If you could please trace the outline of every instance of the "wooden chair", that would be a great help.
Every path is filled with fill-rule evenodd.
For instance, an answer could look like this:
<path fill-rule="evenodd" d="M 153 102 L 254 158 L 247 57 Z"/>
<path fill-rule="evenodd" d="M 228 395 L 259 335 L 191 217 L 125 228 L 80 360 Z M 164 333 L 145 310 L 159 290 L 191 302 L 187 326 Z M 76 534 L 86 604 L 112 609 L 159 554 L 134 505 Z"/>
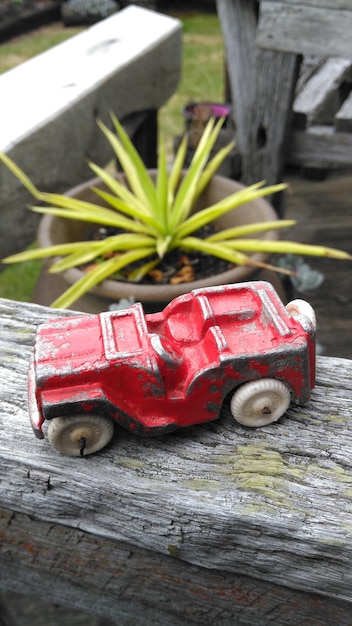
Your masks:
<path fill-rule="evenodd" d="M 229 82 L 235 117 L 237 146 L 241 156 L 243 182 L 247 184 L 263 179 L 272 184 L 281 181 L 286 164 L 327 169 L 352 166 L 352 95 L 351 91 L 352 45 L 352 7 L 348 0 L 342 0 L 337 4 L 331 0 L 262 1 L 248 0 L 217 0 L 217 8 L 223 32 Z M 302 55 L 306 55 L 304 63 L 301 67 Z"/>

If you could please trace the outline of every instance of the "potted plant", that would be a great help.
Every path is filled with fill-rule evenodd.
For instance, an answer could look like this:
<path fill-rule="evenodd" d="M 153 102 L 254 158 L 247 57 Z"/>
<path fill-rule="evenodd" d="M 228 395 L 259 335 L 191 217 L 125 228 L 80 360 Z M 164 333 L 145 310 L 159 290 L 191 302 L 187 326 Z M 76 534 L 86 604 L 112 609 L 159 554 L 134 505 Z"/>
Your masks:
<path fill-rule="evenodd" d="M 200 286 L 229 283 L 244 280 L 259 268 L 273 268 L 267 262 L 269 254 L 282 252 L 349 258 L 348 254 L 337 250 L 288 242 L 278 241 L 277 230 L 295 223 L 291 220 L 277 220 L 273 210 L 263 197 L 285 189 L 285 184 L 266 187 L 259 183 L 246 188 L 233 181 L 215 175 L 217 168 L 233 148 L 232 143 L 222 148 L 208 160 L 221 128 L 221 121 L 209 120 L 187 171 L 182 170 L 187 148 L 187 138 L 182 140 L 170 171 L 168 169 L 164 143 L 160 139 L 157 172 L 148 172 L 120 123 L 113 114 L 114 133 L 99 121 L 99 126 L 111 145 L 124 173 L 115 175 L 93 163 L 89 164 L 97 178 L 87 186 L 80 187 L 67 195 L 40 192 L 11 159 L 2 153 L 0 158 L 27 188 L 36 200 L 45 202 L 48 206 L 33 206 L 32 210 L 46 214 L 41 228 L 55 234 L 56 243 L 36 250 L 28 250 L 4 259 L 6 263 L 23 261 L 36 258 L 58 257 L 48 271 L 55 273 L 63 272 L 72 285 L 52 303 L 57 307 L 69 307 L 85 294 L 95 291 L 116 301 L 133 295 L 135 300 L 147 301 L 156 300 L 159 308 L 178 295 Z M 150 274 L 161 272 L 166 259 L 177 251 L 186 257 L 193 254 L 223 260 L 233 268 L 205 278 L 189 275 L 184 282 L 169 284 L 157 278 L 150 285 Z M 94 224 L 108 229 L 102 238 L 87 239 L 87 232 Z M 70 223 L 73 228 L 73 234 L 66 229 Z M 203 230 L 215 226 L 209 234 Z M 49 227 L 44 220 L 54 220 Z M 250 237 L 255 233 L 260 235 L 255 240 Z M 225 217 L 230 218 L 229 225 L 224 222 Z"/>

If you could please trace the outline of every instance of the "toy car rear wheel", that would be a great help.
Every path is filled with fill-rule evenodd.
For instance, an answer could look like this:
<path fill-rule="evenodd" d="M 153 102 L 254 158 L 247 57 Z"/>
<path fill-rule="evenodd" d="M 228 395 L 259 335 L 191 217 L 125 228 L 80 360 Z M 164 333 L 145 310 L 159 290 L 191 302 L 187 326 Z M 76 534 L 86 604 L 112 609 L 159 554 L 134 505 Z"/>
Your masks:
<path fill-rule="evenodd" d="M 258 427 L 267 425 L 278 420 L 286 411 L 290 404 L 290 392 L 287 386 L 282 382 L 278 380 L 270 378 L 265 378 L 245 383 L 233 394 L 230 404 L 231 413 L 235 420 L 243 425 L 251 427 Z"/>
<path fill-rule="evenodd" d="M 114 427 L 112 419 L 105 416 L 101 416 L 93 414 L 82 414 L 80 415 L 66 416 L 53 418 L 49 421 L 48 430 L 48 440 L 58 451 L 65 455 L 72 456 L 85 456 L 96 452 L 105 447 L 112 437 L 114 431 Z"/>
<path fill-rule="evenodd" d="M 314 310 L 310 304 L 304 300 L 300 299 L 295 299 L 290 302 L 286 305 L 286 309 L 288 313 L 291 317 L 298 318 L 298 319 L 302 316 L 306 316 L 311 322 L 315 330 L 316 328 L 316 318 Z"/>

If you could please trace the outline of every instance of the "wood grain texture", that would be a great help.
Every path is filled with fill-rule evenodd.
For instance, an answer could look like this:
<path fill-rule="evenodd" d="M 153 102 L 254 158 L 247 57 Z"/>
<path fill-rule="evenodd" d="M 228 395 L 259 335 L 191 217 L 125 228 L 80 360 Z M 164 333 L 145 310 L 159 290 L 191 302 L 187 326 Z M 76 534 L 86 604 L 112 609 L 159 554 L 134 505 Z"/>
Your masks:
<path fill-rule="evenodd" d="M 337 131 L 344 132 L 348 132 L 352 133 L 352 90 L 349 95 L 344 102 L 342 106 L 336 115 L 335 120 L 335 127 Z"/>
<path fill-rule="evenodd" d="M 0 511 L 1 557 L 0 584 L 21 590 L 33 599 L 37 596 L 51 599 L 56 604 L 74 607 L 86 612 L 78 621 L 77 616 L 61 612 L 62 620 L 54 623 L 89 624 L 99 625 L 90 616 L 94 614 L 107 618 L 119 626 L 137 624 L 152 626 L 205 625 L 218 624 L 222 626 L 268 624 L 298 626 L 302 624 L 332 626 L 350 626 L 351 603 L 288 589 L 265 581 L 191 565 L 171 555 L 165 556 L 122 542 L 84 532 L 80 530 L 33 519 L 26 515 Z M 36 616 L 35 626 L 47 626 L 48 612 Z M 28 620 L 22 624 L 9 622 L 0 626 L 28 626 Z M 10 597 L 5 593 L 3 599 Z"/>
<path fill-rule="evenodd" d="M 292 129 L 290 133 L 287 151 L 285 157 L 287 163 L 304 167 L 320 168 L 328 170 L 332 170 L 344 167 L 350 167 L 352 163 L 352 133 L 342 132 L 335 132 L 333 126 L 312 126 L 305 131 Z"/>
<path fill-rule="evenodd" d="M 302 59 L 300 66 L 298 79 L 296 85 L 296 96 L 304 89 L 307 83 L 316 72 L 323 66 L 326 61 L 324 57 L 311 55 L 305 55 Z"/>
<path fill-rule="evenodd" d="M 306 54 L 314 54 L 326 56 L 333 56 L 352 58 L 352 7 L 349 0 L 343 0 L 335 2 L 335 0 L 318 0 L 272 1 L 262 0 L 260 7 L 260 14 L 256 41 L 259 46 L 272 50 L 276 50 Z"/>
<path fill-rule="evenodd" d="M 331 10 L 351 10 L 351 5 L 350 0 L 271 0 L 272 4 L 291 6 L 301 6 L 313 8 L 323 8 Z M 268 0 L 259 0 L 265 2 Z"/>
<path fill-rule="evenodd" d="M 241 154 L 248 151 L 248 135 L 252 114 L 252 107 L 256 92 L 255 82 L 256 78 L 255 59 L 255 47 L 253 46 L 256 29 L 256 16 L 253 2 L 224 0 L 217 0 L 217 10 L 223 35 L 231 96 L 234 107 L 236 123 L 236 141 Z"/>
<path fill-rule="evenodd" d="M 282 178 L 283 162 L 282 155 L 284 150 L 291 118 L 292 105 L 299 64 L 297 55 L 260 50 L 255 44 L 257 24 L 257 3 L 252 0 L 218 0 L 217 7 L 224 39 L 227 67 L 236 126 L 236 140 L 241 158 L 241 179 L 246 185 L 264 179 L 269 184 L 278 183 Z"/>
<path fill-rule="evenodd" d="M 116 626 L 116 622 L 104 616 L 90 613 L 69 606 L 56 603 L 49 603 L 52 596 L 51 589 L 39 591 L 39 596 L 35 585 L 31 585 L 26 594 L 17 592 L 6 590 L 0 590 L 0 626 L 28 626 L 32 624 L 35 626 Z M 55 588 L 58 584 L 51 580 L 50 585 Z M 33 578 L 38 581 L 38 576 L 33 573 Z M 21 564 L 19 564 L 19 571 L 21 571 Z"/>
<path fill-rule="evenodd" d="M 256 430 L 249 430 L 236 425 L 226 410 L 217 422 L 180 431 L 171 435 L 147 439 L 137 438 L 119 429 L 110 446 L 99 454 L 82 460 L 63 457 L 49 447 L 47 440 L 37 441 L 33 436 L 28 422 L 26 391 L 28 360 L 31 354 L 35 329 L 39 322 L 62 313 L 39 306 L 0 300 L 0 389 L 1 393 L 0 436 L 0 507 L 10 512 L 25 515 L 36 521 L 88 533 L 92 540 L 99 537 L 128 544 L 136 550 L 146 550 L 216 572 L 242 575 L 299 590 L 352 601 L 352 508 L 352 451 L 351 392 L 352 360 L 318 357 L 317 383 L 311 400 L 306 406 L 292 409 L 278 424 Z M 33 558 L 29 547 L 28 558 Z"/>
<path fill-rule="evenodd" d="M 322 64 L 306 83 L 302 89 L 297 89 L 293 107 L 294 117 L 294 127 L 303 129 L 312 124 L 319 124 L 321 125 L 331 123 L 340 106 L 340 102 L 339 87 L 352 66 L 352 60 L 337 58 L 329 58 Z"/>

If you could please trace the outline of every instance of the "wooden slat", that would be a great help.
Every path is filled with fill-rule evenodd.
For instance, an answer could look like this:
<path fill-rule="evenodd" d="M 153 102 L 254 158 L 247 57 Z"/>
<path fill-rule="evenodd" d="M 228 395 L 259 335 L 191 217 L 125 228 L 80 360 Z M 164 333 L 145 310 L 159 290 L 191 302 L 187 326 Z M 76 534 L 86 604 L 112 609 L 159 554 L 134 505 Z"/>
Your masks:
<path fill-rule="evenodd" d="M 300 93 L 304 88 L 307 83 L 310 79 L 322 66 L 325 62 L 325 58 L 320 56 L 309 55 L 305 55 L 302 59 L 302 61 L 300 65 L 299 74 L 296 85 L 296 94 Z"/>
<path fill-rule="evenodd" d="M 285 157 L 287 163 L 307 167 L 327 169 L 338 169 L 338 168 L 352 165 L 352 133 L 335 133 L 333 126 L 315 126 L 309 128 L 305 131 L 293 129 L 290 134 L 287 151 Z"/>
<path fill-rule="evenodd" d="M 251 2 L 221 0 L 216 3 L 223 34 L 231 96 L 235 113 L 236 127 L 236 141 L 241 153 L 248 152 L 248 129 L 252 111 L 251 107 L 255 92 L 255 83 L 256 75 L 254 47 L 252 45 L 256 27 L 256 17 Z"/>
<path fill-rule="evenodd" d="M 272 0 L 273 3 L 281 4 L 289 6 L 302 6 L 314 8 L 322 8 L 332 10 L 351 10 L 351 5 L 350 0 Z"/>
<path fill-rule="evenodd" d="M 294 125 L 298 128 L 305 128 L 309 125 L 314 123 L 322 125 L 332 122 L 333 118 L 340 106 L 340 97 L 337 89 L 352 66 L 352 60 L 348 59 L 334 58 L 329 58 L 317 70 L 310 78 L 302 89 L 297 90 L 295 100 L 293 105 L 294 117 Z"/>
<path fill-rule="evenodd" d="M 348 132 L 352 133 L 352 90 L 349 95 L 335 117 L 335 127 L 337 131 L 342 132 Z"/>
<path fill-rule="evenodd" d="M 273 50 L 286 51 L 298 53 L 352 58 L 352 7 L 349 0 L 345 0 L 338 2 L 325 0 L 324 2 L 306 0 L 291 2 L 286 1 L 262 0 L 260 7 L 260 15 L 256 40 L 258 45 Z"/>
<path fill-rule="evenodd" d="M 164 585 L 172 590 L 179 562 L 200 568 L 197 573 L 201 598 L 213 573 L 247 576 L 290 588 L 352 601 L 352 512 L 350 502 L 352 490 L 352 422 L 350 418 L 352 398 L 352 361 L 330 358 L 318 358 L 317 379 L 311 401 L 304 407 L 292 408 L 279 423 L 262 429 L 245 429 L 235 424 L 226 411 L 219 421 L 156 438 L 142 440 L 119 429 L 110 446 L 101 453 L 85 459 L 63 457 L 54 451 L 46 441 L 35 440 L 29 426 L 26 401 L 27 370 L 36 326 L 40 322 L 61 313 L 38 306 L 0 300 L 0 399 L 0 507 L 8 512 L 7 535 L 2 534 L 3 553 L 0 580 L 21 586 L 21 575 L 27 586 L 43 587 L 46 577 L 41 575 L 45 559 L 56 581 L 55 593 L 78 603 L 81 589 L 104 589 L 103 603 L 113 602 L 119 578 L 125 594 L 130 584 L 121 576 L 129 566 L 129 556 L 137 555 L 131 563 L 131 582 L 136 569 L 140 568 L 140 584 L 131 588 L 133 603 L 139 588 L 143 600 L 142 580 L 146 585 L 153 565 L 144 566 L 146 551 L 174 563 L 175 570 L 165 572 Z M 86 568 L 79 549 L 83 541 L 89 544 L 91 558 L 105 566 Z M 72 534 L 72 543 L 66 557 L 61 556 L 61 547 L 70 544 L 60 540 L 60 532 Z M 30 516 L 21 533 L 15 526 L 17 515 Z M 194 598 L 194 579 L 185 584 L 182 572 L 183 584 Z M 158 601 L 159 584 L 153 584 L 151 594 Z M 169 607 L 168 603 L 157 606 L 166 614 Z M 216 595 L 211 597 L 212 605 L 222 601 Z M 115 541 L 117 557 L 110 550 Z M 76 577 L 71 576 L 71 566 L 76 569 Z M 222 623 L 217 613 L 214 623 Z M 17 555 L 15 563 L 9 554 Z"/>
<path fill-rule="evenodd" d="M 139 624 L 149 626 L 219 625 L 226 626 L 255 624 L 281 626 L 295 626 L 322 624 L 326 626 L 350 626 L 351 603 L 273 585 L 266 581 L 192 565 L 170 554 L 166 556 L 116 540 L 99 536 L 77 529 L 32 519 L 25 515 L 0 510 L 1 558 L 0 581 L 32 598 L 32 605 L 38 596 L 64 606 L 82 610 L 87 614 L 79 619 L 72 613 L 54 624 L 91 625 L 91 614 L 110 618 L 109 625 L 128 626 Z M 40 605 L 36 613 L 27 615 L 26 625 L 43 626 L 53 623 Z M 17 622 L 0 622 L 1 626 L 18 626 Z"/>
<path fill-rule="evenodd" d="M 282 176 L 282 152 L 291 115 L 291 110 L 298 69 L 298 63 L 295 55 L 259 50 L 254 44 L 257 25 L 256 2 L 244 0 L 218 0 L 217 7 L 223 33 L 230 86 L 236 124 L 236 139 L 242 162 L 242 180 L 248 184 L 264 178 L 269 183 L 278 182 Z"/>

